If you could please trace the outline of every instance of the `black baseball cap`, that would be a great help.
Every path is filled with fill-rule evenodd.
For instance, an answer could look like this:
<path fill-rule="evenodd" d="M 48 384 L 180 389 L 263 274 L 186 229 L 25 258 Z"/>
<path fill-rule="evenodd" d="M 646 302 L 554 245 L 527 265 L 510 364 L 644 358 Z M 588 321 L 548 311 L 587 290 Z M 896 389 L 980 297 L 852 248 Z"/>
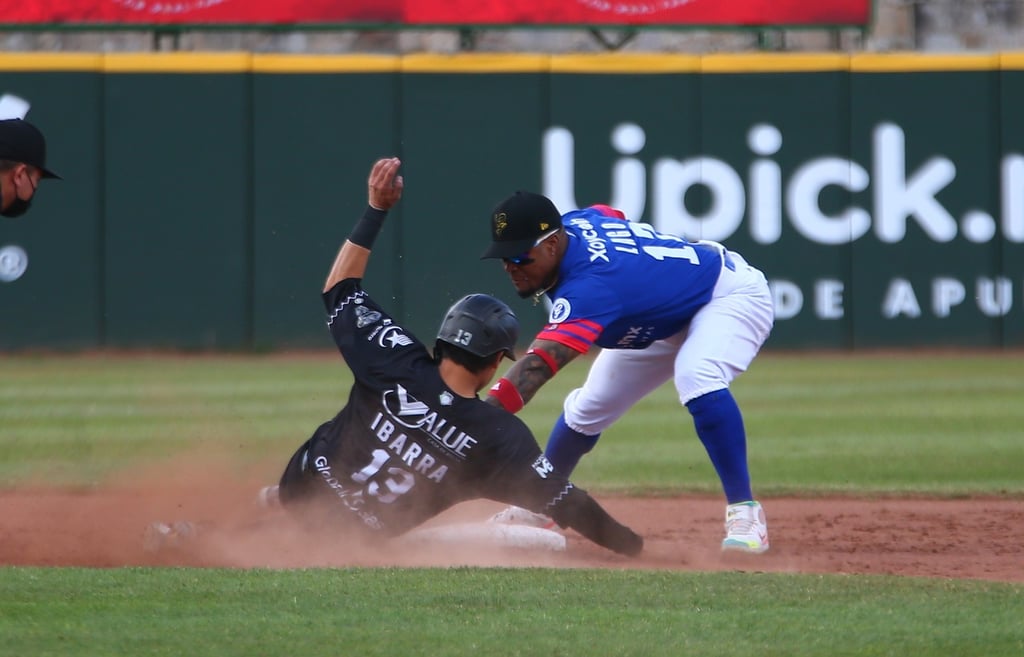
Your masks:
<path fill-rule="evenodd" d="M 41 131 L 29 122 L 21 119 L 0 120 L 0 160 L 7 160 L 27 164 L 38 168 L 42 173 L 42 178 L 50 178 L 61 179 L 61 176 L 46 168 L 45 164 L 46 156 L 46 148 L 45 139 Z"/>
<path fill-rule="evenodd" d="M 537 240 L 545 234 L 562 227 L 561 215 L 553 203 L 545 196 L 525 191 L 517 191 L 498 205 L 492 213 L 491 226 L 491 244 L 480 258 L 511 258 L 521 254 L 532 248 Z"/>

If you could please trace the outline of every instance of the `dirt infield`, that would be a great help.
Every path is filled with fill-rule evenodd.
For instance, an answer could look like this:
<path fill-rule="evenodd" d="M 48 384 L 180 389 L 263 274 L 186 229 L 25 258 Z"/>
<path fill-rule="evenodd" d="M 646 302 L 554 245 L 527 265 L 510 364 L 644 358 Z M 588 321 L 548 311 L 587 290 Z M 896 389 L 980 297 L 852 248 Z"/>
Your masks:
<path fill-rule="evenodd" d="M 619 557 L 568 531 L 568 550 L 560 553 L 527 553 L 520 550 L 491 551 L 396 547 L 368 549 L 296 532 L 285 515 L 258 508 L 253 499 L 259 482 L 226 481 L 222 473 L 198 473 L 177 467 L 147 474 L 143 479 L 80 492 L 35 486 L 0 491 L 0 564 L 114 567 L 128 565 L 174 565 L 235 567 L 414 566 L 487 565 L 663 569 L 703 571 L 737 570 L 773 572 L 885 574 L 1024 582 L 1024 502 L 1018 499 L 848 499 L 764 498 L 773 547 L 761 556 L 724 555 L 718 550 L 724 508 L 721 499 L 709 497 L 637 498 L 597 496 L 613 514 L 647 538 L 645 553 L 637 559 Z M 143 549 L 144 528 L 154 520 L 199 522 L 201 539 L 178 549 L 149 552 Z M 488 501 L 459 506 L 438 519 L 438 523 L 482 520 L 501 507 Z"/>

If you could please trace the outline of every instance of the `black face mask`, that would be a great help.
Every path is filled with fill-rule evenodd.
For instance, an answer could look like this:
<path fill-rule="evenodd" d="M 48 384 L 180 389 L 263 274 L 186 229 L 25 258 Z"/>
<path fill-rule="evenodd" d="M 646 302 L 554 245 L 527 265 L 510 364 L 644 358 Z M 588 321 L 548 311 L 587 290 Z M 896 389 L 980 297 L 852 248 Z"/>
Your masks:
<path fill-rule="evenodd" d="M 27 200 L 16 198 L 7 208 L 0 212 L 0 215 L 10 218 L 16 218 L 21 216 L 27 212 L 31 205 L 31 199 Z"/>
<path fill-rule="evenodd" d="M 22 216 L 30 209 L 32 202 L 32 198 L 25 200 L 17 196 L 17 188 L 15 185 L 15 197 L 7 208 L 0 211 L 0 215 L 10 218 L 16 218 Z M 33 199 L 35 190 L 33 189 Z"/>

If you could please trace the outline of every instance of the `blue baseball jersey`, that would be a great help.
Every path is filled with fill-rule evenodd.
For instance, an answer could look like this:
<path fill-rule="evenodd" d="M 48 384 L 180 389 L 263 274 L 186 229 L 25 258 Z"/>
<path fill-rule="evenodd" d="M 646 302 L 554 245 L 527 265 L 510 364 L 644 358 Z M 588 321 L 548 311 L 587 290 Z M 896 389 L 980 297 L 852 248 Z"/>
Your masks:
<path fill-rule="evenodd" d="M 553 304 L 547 325 L 537 334 L 538 339 L 556 341 L 584 354 L 594 343 L 602 348 L 625 349 L 644 349 L 653 342 L 678 333 L 711 298 L 726 258 L 724 246 L 714 242 L 690 242 L 678 237 L 658 233 L 648 224 L 626 221 L 619 212 L 605 206 L 596 206 L 563 214 L 563 223 L 568 234 L 568 247 L 560 265 L 557 284 L 547 293 Z"/>

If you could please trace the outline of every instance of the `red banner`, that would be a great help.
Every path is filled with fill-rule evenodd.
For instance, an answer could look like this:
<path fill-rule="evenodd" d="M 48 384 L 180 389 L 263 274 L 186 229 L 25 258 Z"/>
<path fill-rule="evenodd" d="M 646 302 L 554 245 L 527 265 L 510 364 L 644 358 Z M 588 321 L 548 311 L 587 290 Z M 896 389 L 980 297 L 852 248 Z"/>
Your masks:
<path fill-rule="evenodd" d="M 415 24 L 478 24 L 631 25 L 822 25 L 826 24 L 865 25 L 870 19 L 871 0 L 513 0 L 492 2 L 471 0 L 407 0 L 404 5 L 406 23 Z"/>
<path fill-rule="evenodd" d="M 383 23 L 397 25 L 631 25 L 636 26 L 679 25 L 760 26 L 783 25 L 866 25 L 870 19 L 872 0 L 48 0 L 0 0 L 0 24 L 193 24 Z"/>

